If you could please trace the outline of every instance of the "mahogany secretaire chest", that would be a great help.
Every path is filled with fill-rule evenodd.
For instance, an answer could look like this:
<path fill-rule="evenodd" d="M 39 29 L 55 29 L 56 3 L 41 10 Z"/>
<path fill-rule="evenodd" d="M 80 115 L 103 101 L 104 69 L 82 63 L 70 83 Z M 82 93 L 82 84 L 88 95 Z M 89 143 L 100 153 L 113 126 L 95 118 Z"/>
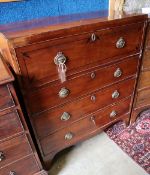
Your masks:
<path fill-rule="evenodd" d="M 24 106 L 30 120 L 42 159 L 47 167 L 56 153 L 65 148 L 75 144 L 92 136 L 98 133 L 104 128 L 117 121 L 122 120 L 129 122 L 132 105 L 141 59 L 143 43 L 144 33 L 147 22 L 147 16 L 135 14 L 130 15 L 122 14 L 115 15 L 113 19 L 109 17 L 105 17 L 104 13 L 92 13 L 81 15 L 74 15 L 63 17 L 48 18 L 44 20 L 37 20 L 14 24 L 0 27 L 1 35 L 1 46 L 3 55 L 7 58 L 7 61 L 15 72 L 24 101 Z"/>

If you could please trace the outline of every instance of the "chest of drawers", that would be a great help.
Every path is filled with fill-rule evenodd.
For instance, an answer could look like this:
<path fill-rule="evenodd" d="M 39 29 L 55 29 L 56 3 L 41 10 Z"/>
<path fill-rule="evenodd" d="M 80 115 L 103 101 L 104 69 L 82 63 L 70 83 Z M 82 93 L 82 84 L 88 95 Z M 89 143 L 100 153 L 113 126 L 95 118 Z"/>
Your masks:
<path fill-rule="evenodd" d="M 143 52 L 143 57 L 141 65 L 139 78 L 137 87 L 136 89 L 136 93 L 133 108 L 131 119 L 131 122 L 135 122 L 136 119 L 139 114 L 143 111 L 149 108 L 150 106 L 150 79 L 149 81 L 150 73 L 150 19 L 149 19 L 147 27 L 147 29 L 145 37 L 145 46 Z"/>
<path fill-rule="evenodd" d="M 123 14 L 110 21 L 109 17 L 103 18 L 97 13 L 92 13 L 89 18 L 84 19 L 85 15 L 75 15 L 67 17 L 63 17 L 46 19 L 41 24 L 41 21 L 37 21 L 8 26 L 3 26 L 1 30 L 3 34 L 1 37 L 3 41 L 3 47 L 2 52 L 9 58 L 7 61 L 15 72 L 20 86 L 25 105 L 26 110 L 33 129 L 44 164 L 48 167 L 50 162 L 56 153 L 65 148 L 91 137 L 115 122 L 122 120 L 129 124 L 131 110 L 134 94 L 135 86 L 136 86 L 143 42 L 143 37 L 147 19 L 147 15 L 127 15 Z M 58 74 L 58 67 L 61 68 L 67 67 L 66 75 L 66 81 L 62 83 Z"/>
<path fill-rule="evenodd" d="M 0 56 L 0 70 L 1 74 L 0 81 L 0 174 L 3 175 L 7 174 L 8 175 L 45 175 L 47 174 L 42 168 L 40 161 L 38 157 L 34 146 L 28 129 L 17 98 L 13 84 L 14 79 L 12 75 Z"/>

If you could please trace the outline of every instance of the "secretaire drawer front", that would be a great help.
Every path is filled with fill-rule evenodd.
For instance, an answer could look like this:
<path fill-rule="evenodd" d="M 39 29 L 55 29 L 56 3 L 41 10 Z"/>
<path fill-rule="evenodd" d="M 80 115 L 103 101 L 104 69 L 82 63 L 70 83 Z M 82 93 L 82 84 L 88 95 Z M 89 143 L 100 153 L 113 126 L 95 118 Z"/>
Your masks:
<path fill-rule="evenodd" d="M 132 76 L 136 74 L 137 69 L 138 57 L 133 57 L 126 60 L 111 66 L 110 66 L 89 72 L 78 77 L 73 78 L 69 80 L 62 84 L 60 83 L 52 85 L 49 85 L 34 92 L 28 93 L 28 97 L 27 104 L 32 114 L 35 113 L 45 110 L 52 107 L 66 103 L 66 102 L 90 93 L 98 89 L 100 89 L 110 84 L 117 82 L 130 76 Z"/>
<path fill-rule="evenodd" d="M 0 140 L 3 139 L 4 139 L 10 136 L 14 135 L 23 131 L 23 127 L 20 121 L 18 113 L 15 111 L 11 113 L 9 113 L 5 115 L 0 116 Z"/>
<path fill-rule="evenodd" d="M 106 29 L 85 34 L 70 36 L 72 37 L 60 38 L 42 43 L 32 45 L 16 49 L 17 54 L 19 63 L 24 80 L 24 84 L 25 82 L 28 87 L 34 86 L 38 86 L 45 83 L 58 79 L 57 66 L 54 62 L 58 59 L 60 63 L 63 59 L 67 67 L 67 75 L 86 69 L 88 65 L 102 63 L 106 63 L 108 58 L 111 58 L 111 62 L 118 56 L 123 56 L 137 53 L 140 51 L 141 39 L 144 23 L 138 23 L 134 24 Z M 62 53 L 61 58 L 57 59 L 58 57 L 58 53 Z"/>
<path fill-rule="evenodd" d="M 129 79 L 131 80 L 127 80 L 115 85 L 113 85 L 103 90 L 92 93 L 89 95 L 83 98 L 70 103 L 68 103 L 61 107 L 45 112 L 38 116 L 36 116 L 32 118 L 38 137 L 40 138 L 44 137 L 57 130 L 65 127 L 89 114 L 94 112 L 110 104 L 115 103 L 120 100 L 131 95 L 132 95 L 135 83 L 135 79 Z M 116 98 L 112 98 L 112 94 L 116 92 L 120 93 L 118 94 L 120 95 Z"/>
<path fill-rule="evenodd" d="M 34 175 L 34 174 L 39 172 L 39 168 L 35 159 L 34 156 L 29 156 L 23 159 L 18 160 L 18 161 L 11 164 L 1 169 L 0 170 L 0 174 L 3 175 Z"/>
<path fill-rule="evenodd" d="M 96 129 L 95 125 L 89 116 L 88 118 L 84 118 L 84 119 L 71 125 L 70 126 L 70 127 L 65 128 L 53 134 L 46 137 L 42 140 L 40 141 L 42 146 L 43 154 L 46 155 L 52 152 L 61 148 L 62 149 L 70 145 L 72 145 L 76 143 L 80 140 L 84 138 L 86 136 L 91 132 L 95 130 Z"/>
<path fill-rule="evenodd" d="M 119 104 L 112 105 L 106 108 L 105 109 L 95 113 L 95 114 L 92 115 L 93 119 L 94 122 L 95 120 L 96 126 L 101 127 L 102 127 L 110 123 L 115 120 L 116 120 L 124 115 L 129 113 L 130 108 L 131 98 L 128 98 L 124 100 L 118 103 Z"/>
<path fill-rule="evenodd" d="M 17 137 L 4 142 L 0 143 L 0 167 L 6 166 L 6 165 L 18 160 L 19 159 L 20 159 L 27 156 L 32 153 L 31 147 L 30 146 L 28 140 L 25 135 L 22 135 Z"/>
<path fill-rule="evenodd" d="M 2 111 L 8 108 L 15 106 L 15 104 L 11 94 L 9 90 L 7 85 L 3 86 L 5 85 L 1 85 L 0 88 L 0 111 Z"/>

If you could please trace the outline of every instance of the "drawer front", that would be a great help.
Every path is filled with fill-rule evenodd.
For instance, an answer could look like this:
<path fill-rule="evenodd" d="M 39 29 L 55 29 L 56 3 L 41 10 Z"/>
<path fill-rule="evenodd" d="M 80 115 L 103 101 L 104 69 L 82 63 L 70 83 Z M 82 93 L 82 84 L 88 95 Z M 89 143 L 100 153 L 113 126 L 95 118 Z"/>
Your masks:
<path fill-rule="evenodd" d="M 51 135 L 50 135 L 42 140 L 41 141 L 42 148 L 45 155 L 51 152 L 61 148 L 61 149 L 68 146 L 76 143 L 82 139 L 83 139 L 89 134 L 99 128 L 102 127 L 107 124 L 111 123 L 112 121 L 129 112 L 130 100 L 130 98 L 114 106 L 110 106 L 110 107 L 106 109 L 91 115 L 73 124 L 68 127 L 61 130 Z M 115 117 L 110 117 L 110 113 L 114 110 L 116 110 L 116 112 L 118 112 Z M 99 120 L 101 120 L 101 125 L 99 121 Z"/>
<path fill-rule="evenodd" d="M 138 89 L 140 89 L 149 88 L 150 86 L 150 70 L 148 71 L 141 72 L 139 82 Z"/>
<path fill-rule="evenodd" d="M 10 92 L 8 88 L 8 86 L 0 86 L 0 111 L 2 111 L 8 108 L 15 106 L 15 104 L 12 97 Z"/>
<path fill-rule="evenodd" d="M 114 65 L 89 72 L 88 73 L 75 78 L 69 80 L 63 84 L 60 84 L 50 85 L 46 87 L 42 88 L 31 94 L 28 93 L 28 98 L 27 103 L 29 110 L 32 114 L 40 112 L 56 106 L 59 105 L 66 103 L 66 102 L 90 93 L 98 89 L 100 89 L 108 85 L 119 81 L 135 74 L 136 74 L 137 70 L 138 57 L 133 57 L 121 62 Z M 114 75 L 119 69 L 122 73 L 119 77 L 115 77 Z M 66 95 L 65 99 L 59 96 L 63 93 L 67 94 Z"/>
<path fill-rule="evenodd" d="M 70 103 L 68 103 L 61 107 L 53 109 L 38 116 L 33 117 L 32 120 L 38 136 L 40 138 L 44 137 L 57 130 L 65 127 L 89 114 L 99 109 L 109 105 L 110 104 L 115 103 L 120 100 L 133 94 L 135 82 L 135 79 L 129 79 L 131 80 L 127 80 L 115 85 L 113 85 L 103 90 L 92 93 L 89 95 L 83 98 Z M 112 94 L 117 90 L 118 91 L 120 95 L 116 98 L 112 98 Z"/>
<path fill-rule="evenodd" d="M 33 156 L 29 156 L 16 162 L 11 164 L 10 165 L 0 169 L 0 174 L 3 175 L 10 175 L 11 173 L 13 174 L 14 172 L 14 175 L 33 175 L 33 174 L 38 172 L 39 170 L 39 168 L 35 159 Z"/>
<path fill-rule="evenodd" d="M 23 77 L 24 82 L 23 86 L 27 85 L 27 87 L 39 86 L 45 83 L 58 79 L 57 67 L 54 61 L 55 56 L 56 58 L 57 53 L 62 52 L 67 59 L 66 63 L 67 69 L 67 75 L 74 74 L 72 73 L 78 72 L 87 68 L 91 64 L 96 65 L 105 63 L 109 61 L 112 61 L 121 56 L 125 56 L 137 53 L 140 51 L 141 40 L 143 29 L 143 23 L 134 24 L 106 29 L 94 32 L 95 35 L 95 40 L 92 34 L 93 32 L 64 38 L 61 38 L 49 41 L 20 48 L 16 50 L 19 63 Z M 115 46 L 117 42 L 117 47 Z"/>
<path fill-rule="evenodd" d="M 113 121 L 114 121 L 119 118 L 129 113 L 130 108 L 131 98 L 127 98 L 127 99 L 122 101 L 115 105 L 112 105 L 96 113 L 91 117 L 93 117 L 93 121 L 95 121 L 96 125 L 96 126 L 101 127 L 102 127 Z"/>
<path fill-rule="evenodd" d="M 20 121 L 18 113 L 15 110 L 14 112 L 6 114 L 7 115 L 0 116 L 0 140 L 4 139 L 11 136 L 21 132 L 23 132 L 23 127 Z"/>
<path fill-rule="evenodd" d="M 20 159 L 27 156 L 28 155 L 32 153 L 32 151 L 27 138 L 25 135 L 22 135 L 17 137 L 4 142 L 0 143 L 0 167 L 6 166 L 6 165 L 18 160 L 19 159 Z"/>
<path fill-rule="evenodd" d="M 150 50 L 146 49 L 148 50 L 145 50 L 144 54 L 143 59 L 142 69 L 150 69 Z"/>
<path fill-rule="evenodd" d="M 43 151 L 43 154 L 46 155 L 52 152 L 61 148 L 62 149 L 70 145 L 72 145 L 76 143 L 81 140 L 91 132 L 95 130 L 96 128 L 95 124 L 92 121 L 90 117 L 89 117 L 73 124 L 69 127 L 63 129 L 49 136 L 44 138 L 44 139 L 39 142 L 41 142 L 41 146 Z"/>
<path fill-rule="evenodd" d="M 150 89 L 146 89 L 146 90 L 139 91 L 137 94 L 135 105 L 135 108 L 143 107 L 144 106 L 148 106 L 146 105 L 150 104 Z"/>

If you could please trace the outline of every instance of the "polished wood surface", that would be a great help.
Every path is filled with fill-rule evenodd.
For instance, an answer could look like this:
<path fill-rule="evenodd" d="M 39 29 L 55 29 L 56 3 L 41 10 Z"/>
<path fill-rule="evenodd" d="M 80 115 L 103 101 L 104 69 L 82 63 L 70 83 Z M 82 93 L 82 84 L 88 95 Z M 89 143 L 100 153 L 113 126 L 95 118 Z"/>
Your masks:
<path fill-rule="evenodd" d="M 82 33 L 84 30 L 88 31 L 105 28 L 112 26 L 116 25 L 123 25 L 127 23 L 129 24 L 133 22 L 134 21 L 139 22 L 144 21 L 147 19 L 147 15 L 143 14 L 140 14 L 140 16 L 136 13 L 128 14 L 124 12 L 115 12 L 113 18 L 109 18 L 108 13 L 108 11 L 102 11 L 98 12 L 94 12 L 82 14 L 76 14 L 63 16 L 44 18 L 45 19 L 40 19 L 29 21 L 5 25 L 0 26 L 0 31 L 5 34 L 6 38 L 10 40 L 13 44 L 16 47 L 38 42 L 46 39 L 50 39 L 58 37 L 62 37 L 63 35 L 74 34 Z"/>
<path fill-rule="evenodd" d="M 108 107 L 103 110 L 101 110 L 88 116 L 82 120 L 74 123 L 72 125 L 65 128 L 53 134 L 48 136 L 41 140 L 41 144 L 43 148 L 43 154 L 47 154 L 51 152 L 48 151 L 57 151 L 58 149 L 62 149 L 62 147 L 67 147 L 75 143 L 82 138 L 84 139 L 85 136 L 91 132 L 93 132 L 99 128 L 109 124 L 114 120 L 125 114 L 126 114 L 130 111 L 129 110 L 130 99 L 128 99 L 124 101 L 119 103 L 119 104 L 113 106 L 113 105 Z M 116 117 L 112 118 L 110 118 L 110 113 L 113 111 L 111 110 L 115 110 L 118 112 Z M 68 140 L 65 139 L 66 134 L 67 134 L 70 133 L 73 135 L 72 139 Z M 87 132 L 82 132 L 85 131 Z"/>
<path fill-rule="evenodd" d="M 136 90 L 135 98 L 134 102 L 133 109 L 131 117 L 131 122 L 135 122 L 135 121 L 141 112 L 149 108 L 150 106 L 150 83 L 149 79 L 150 73 L 150 19 L 147 28 L 147 30 L 145 38 L 145 47 L 143 51 L 143 55 L 141 67 L 140 72 L 138 83 Z"/>
<path fill-rule="evenodd" d="M 95 41 L 91 41 L 92 32 L 63 38 L 57 38 L 40 44 L 38 43 L 34 45 L 30 46 L 23 47 L 16 49 L 18 59 L 20 67 L 24 80 L 23 82 L 28 88 L 34 86 L 38 86 L 58 79 L 57 65 L 53 62 L 58 52 L 62 52 L 67 59 L 66 63 L 67 69 L 67 76 L 77 72 L 77 71 L 81 71 L 86 69 L 89 64 L 91 68 L 93 63 L 97 66 L 102 63 L 104 64 L 109 63 L 107 59 L 111 57 L 111 61 L 116 60 L 116 57 L 125 56 L 130 54 L 133 55 L 140 52 L 140 46 L 139 41 L 141 40 L 143 29 L 143 23 L 137 23 L 139 24 L 134 24 L 123 26 L 115 27 L 103 30 L 94 31 L 93 34 L 97 36 Z M 122 37 L 125 41 L 125 48 L 116 48 L 116 42 Z"/>
<path fill-rule="evenodd" d="M 141 56 L 143 45 L 144 33 L 147 23 L 147 15 L 133 14 L 117 13 L 112 17 L 108 16 L 106 12 L 94 13 L 79 15 L 81 14 L 60 17 L 48 18 L 44 20 L 37 20 L 2 26 L 0 28 L 3 35 L 0 40 L 7 45 L 3 48 L 2 53 L 10 56 L 6 60 L 10 65 L 15 73 L 22 96 L 24 104 L 23 106 L 28 115 L 28 119 L 30 120 L 32 127 L 45 168 L 49 168 L 51 160 L 61 150 L 89 138 L 115 122 L 123 120 L 128 124 L 130 119 L 131 110 L 133 103 L 134 93 L 139 73 L 139 67 L 141 63 Z M 60 78 L 58 74 L 58 68 L 53 61 L 58 52 L 62 52 L 67 59 L 65 63 L 67 70 L 66 75 L 67 81 L 63 83 L 60 82 Z M 65 115 L 62 122 L 61 118 L 65 111 L 70 113 L 69 120 Z M 113 109 L 117 111 L 114 118 L 109 117 Z M 63 94 L 66 97 L 62 98 Z"/>
<path fill-rule="evenodd" d="M 94 119 L 95 123 L 97 127 L 101 127 L 107 125 L 109 123 L 114 122 L 114 120 L 115 120 L 126 114 L 128 114 L 130 111 L 130 105 L 131 101 L 130 97 L 127 98 L 114 105 L 111 105 L 105 108 L 103 109 L 105 110 L 101 110 L 92 115 L 92 116 Z M 115 111 L 115 113 L 113 116 L 113 112 Z"/>
<path fill-rule="evenodd" d="M 23 130 L 24 130 L 19 118 L 17 111 L 16 111 L 0 116 L 0 140 L 5 139 L 8 137 L 15 135 L 19 133 L 23 132 Z"/>
<path fill-rule="evenodd" d="M 150 49 L 146 49 L 143 54 L 144 59 L 143 60 L 142 65 L 142 69 L 143 71 L 150 70 Z"/>
<path fill-rule="evenodd" d="M 5 157 L 4 159 L 0 164 L 0 166 L 3 167 L 7 165 L 8 164 L 10 164 L 15 161 L 21 159 L 21 158 L 26 156 L 32 154 L 32 150 L 28 140 L 26 136 L 25 135 L 21 135 L 17 137 L 12 138 L 7 141 L 2 143 L 0 143 L 0 150 L 4 150 L 3 151 Z"/>
<path fill-rule="evenodd" d="M 32 140 L 24 117 L 13 85 L 14 78 L 13 78 L 12 74 L 4 61 L 4 59 L 0 59 L 0 72 L 2 72 L 0 82 L 0 173 L 1 175 L 6 174 L 13 174 L 11 173 L 22 175 L 33 175 L 38 172 L 38 175 L 44 175 L 45 171 L 42 171 L 42 167 L 34 145 Z"/>
<path fill-rule="evenodd" d="M 73 100 L 78 96 L 81 97 L 92 92 L 119 81 L 132 76 L 136 74 L 138 62 L 138 57 L 135 57 L 131 59 L 131 58 L 124 61 L 108 67 L 106 67 L 99 69 L 94 69 L 94 70 L 82 75 L 81 73 L 79 77 L 71 79 L 62 84 L 60 83 L 52 85 L 51 84 L 45 87 L 39 89 L 33 93 L 33 91 L 28 93 L 27 96 L 27 105 L 32 114 L 40 112 L 57 106 Z M 60 98 L 58 94 L 59 94 L 59 91 L 64 87 L 69 90 L 69 95 L 65 98 Z M 123 73 L 120 77 L 114 77 L 114 74 L 118 67 L 119 68 L 121 69 Z M 93 73 L 95 74 L 95 78 L 91 78 L 91 77 L 92 72 Z M 130 67 L 127 65 L 130 64 Z M 90 84 L 88 83 L 91 82 Z"/>
<path fill-rule="evenodd" d="M 6 109 L 7 109 L 11 108 L 15 106 L 15 104 L 12 94 L 11 94 L 9 85 L 5 86 L 7 85 L 0 85 L 0 112 Z"/>
<path fill-rule="evenodd" d="M 58 108 L 55 108 L 46 112 L 33 117 L 33 121 L 37 132 L 38 137 L 41 138 L 46 136 L 55 131 L 70 125 L 72 123 L 78 120 L 83 118 L 87 115 L 96 111 L 99 109 L 104 108 L 104 107 L 117 102 L 122 99 L 131 95 L 132 95 L 133 90 L 135 85 L 135 79 L 131 79 L 121 82 L 120 84 L 116 84 L 108 87 L 103 90 L 94 92 L 87 96 L 80 99 L 64 105 Z M 61 117 L 64 111 L 70 114 L 70 120 L 66 121 L 61 121 Z M 116 90 L 120 93 L 119 97 L 115 99 L 112 98 L 112 95 Z M 95 97 L 95 100 L 92 100 L 92 97 Z M 126 87 L 126 89 L 124 92 L 124 87 Z"/>
<path fill-rule="evenodd" d="M 146 106 L 150 104 L 150 89 L 147 89 L 137 92 L 136 96 L 137 95 L 135 106 L 135 108 L 140 108 L 138 107 Z"/>
<path fill-rule="evenodd" d="M 10 174 L 10 172 L 21 175 L 33 175 L 39 171 L 35 157 L 33 155 L 29 155 L 31 156 L 28 156 L 11 164 L 0 169 L 0 174 Z"/>

